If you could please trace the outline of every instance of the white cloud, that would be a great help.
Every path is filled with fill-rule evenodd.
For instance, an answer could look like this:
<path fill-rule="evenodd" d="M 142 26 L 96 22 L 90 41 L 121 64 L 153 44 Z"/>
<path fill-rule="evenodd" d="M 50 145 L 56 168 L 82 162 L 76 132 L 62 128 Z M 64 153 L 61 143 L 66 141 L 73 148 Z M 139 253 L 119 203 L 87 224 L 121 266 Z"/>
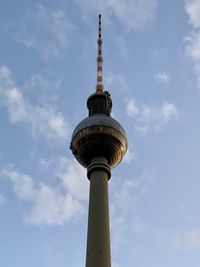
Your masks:
<path fill-rule="evenodd" d="M 200 1 L 198 0 L 186 0 L 185 7 L 186 12 L 188 13 L 191 25 L 195 28 L 199 28 L 200 26 Z"/>
<path fill-rule="evenodd" d="M 142 135 L 146 135 L 148 131 L 148 126 L 140 126 L 136 125 L 138 126 L 134 126 L 135 130 L 137 131 Z"/>
<path fill-rule="evenodd" d="M 62 51 L 69 43 L 70 34 L 74 30 L 75 26 L 70 23 L 66 16 L 64 12 L 60 10 L 55 11 L 51 11 L 41 4 L 37 4 L 35 12 L 30 13 L 24 18 L 23 27 L 17 31 L 16 40 L 24 45 L 28 48 L 33 48 L 37 50 L 43 57 L 47 59 L 51 56 L 58 56 Z"/>
<path fill-rule="evenodd" d="M 25 98 L 21 89 L 17 87 L 13 79 L 11 71 L 5 66 L 0 67 L 0 87 L 1 105 L 7 109 L 11 123 L 22 123 L 26 125 L 31 132 L 32 136 L 41 135 L 49 141 L 53 141 L 58 142 L 68 137 L 68 133 L 69 127 L 64 119 L 62 113 L 58 111 L 53 107 L 49 105 L 41 105 L 37 104 L 32 106 Z"/>
<path fill-rule="evenodd" d="M 52 169 L 54 175 L 59 178 L 59 179 L 62 183 L 64 188 L 74 197 L 80 201 L 85 200 L 88 198 L 88 182 L 86 170 L 79 164 L 77 163 L 75 159 L 74 160 L 70 160 L 65 157 L 58 157 L 60 158 L 53 159 L 49 161 L 43 160 L 45 159 L 40 159 L 40 163 L 44 166 L 46 170 L 50 170 L 52 173 Z"/>
<path fill-rule="evenodd" d="M 150 106 L 144 105 L 139 105 L 137 104 L 135 99 L 131 99 L 127 101 L 126 111 L 128 116 L 132 118 L 133 118 L 136 123 L 135 125 L 135 129 L 142 133 L 146 133 L 150 128 L 152 128 L 157 131 L 161 130 L 161 129 L 173 119 L 177 119 L 179 114 L 179 113 L 176 107 L 173 103 L 165 102 L 159 107 Z"/>
<path fill-rule="evenodd" d="M 34 200 L 34 205 L 27 216 L 26 219 L 27 222 L 38 225 L 43 224 L 54 224 L 61 225 L 71 219 L 74 219 L 82 213 L 83 209 L 82 205 L 69 194 L 63 195 L 57 192 L 52 188 L 50 186 L 41 184 L 39 189 L 36 192 L 36 197 Z"/>
<path fill-rule="evenodd" d="M 60 161 L 60 165 L 59 168 L 65 166 L 66 170 L 61 173 L 60 173 L 59 177 L 66 189 L 70 192 L 72 196 L 81 201 L 83 200 L 87 200 L 89 191 L 88 190 L 89 182 L 87 178 L 86 170 L 79 164 L 75 161 L 75 160 L 67 164 L 68 159 L 64 158 L 63 157 Z"/>
<path fill-rule="evenodd" d="M 110 73 L 107 77 L 106 75 L 105 84 L 107 88 L 111 87 L 111 86 L 116 88 L 120 90 L 121 91 L 126 91 L 128 90 L 128 86 L 126 78 L 124 74 L 118 74 Z"/>
<path fill-rule="evenodd" d="M 193 230 L 183 233 L 185 234 L 180 235 L 180 234 L 175 236 L 174 240 L 175 246 L 177 249 L 186 250 L 200 249 L 200 230 L 198 229 L 193 229 Z"/>
<path fill-rule="evenodd" d="M 112 207 L 114 214 L 117 210 L 121 210 L 121 212 L 127 212 L 127 209 L 129 209 L 129 204 L 130 202 L 134 203 L 134 198 L 133 194 L 134 190 L 138 188 L 140 184 L 138 180 L 130 179 L 131 180 L 126 180 L 122 182 L 120 187 L 118 188 L 117 189 L 116 185 L 119 186 L 119 184 L 117 185 L 118 184 L 113 185 L 115 190 L 113 192 L 113 196 L 114 198 L 113 203 L 115 202 L 117 205 L 112 206 Z"/>
<path fill-rule="evenodd" d="M 133 117 L 137 116 L 138 114 L 139 116 L 139 109 L 136 103 L 135 99 L 130 99 L 132 100 L 129 100 L 127 104 L 126 109 L 128 116 Z"/>
<path fill-rule="evenodd" d="M 112 13 L 127 30 L 142 28 L 154 19 L 155 13 L 156 8 L 158 4 L 157 0 L 114 0 L 95 1 L 89 0 L 74 0 L 80 8 L 84 19 L 88 19 L 88 17 L 95 16 L 99 13 L 103 13 L 102 14 L 109 19 Z"/>
<path fill-rule="evenodd" d="M 29 80 L 25 81 L 24 90 L 26 92 L 28 92 L 29 96 L 30 96 L 32 101 L 34 101 L 38 102 L 42 104 L 48 104 L 52 102 L 55 102 L 58 98 L 58 90 L 59 90 L 62 83 L 62 79 L 58 79 L 54 81 L 51 77 L 47 79 L 46 77 L 40 74 L 34 74 Z"/>
<path fill-rule="evenodd" d="M 190 23 L 192 27 L 192 29 L 184 39 L 186 47 L 185 45 L 186 52 L 190 57 L 193 61 L 196 74 L 198 83 L 198 87 L 200 88 L 200 4 L 199 0 L 187 0 L 185 4 L 185 10 L 189 17 Z"/>
<path fill-rule="evenodd" d="M 133 235 L 141 235 L 145 233 L 148 227 L 148 223 L 139 215 L 137 213 L 137 204 L 140 198 L 145 194 L 149 192 L 149 188 L 154 180 L 154 174 L 147 172 L 143 172 L 137 179 L 131 178 L 125 180 L 118 177 L 113 177 L 110 186 L 110 195 L 111 203 L 110 207 L 111 219 L 111 236 L 113 249 L 118 249 L 122 243 L 127 241 L 133 238 L 134 239 Z"/>
<path fill-rule="evenodd" d="M 114 13 L 121 23 L 121 24 L 129 29 L 135 29 L 143 27 L 154 19 L 154 15 L 156 7 L 158 2 L 155 0 L 148 0 L 136 1 L 138 0 L 132 1 L 128 0 L 124 1 L 120 0 L 110 0 L 110 5 L 112 9 L 113 14 Z"/>
<path fill-rule="evenodd" d="M 123 36 L 116 36 L 116 40 L 115 41 L 117 45 L 118 53 L 120 54 L 122 59 L 127 58 L 127 57 L 129 54 L 128 45 L 127 47 L 126 38 Z"/>
<path fill-rule="evenodd" d="M 137 158 L 137 154 L 133 151 L 128 148 L 127 152 L 123 160 L 125 162 L 129 164 L 130 163 Z"/>
<path fill-rule="evenodd" d="M 132 179 L 128 179 L 124 181 L 118 181 L 116 176 L 114 177 L 110 188 L 111 194 L 110 193 L 111 199 L 111 204 L 110 208 L 111 214 L 111 236 L 113 241 L 112 246 L 117 249 L 122 242 L 126 242 L 127 237 L 126 233 L 130 233 L 127 235 L 129 236 L 133 234 L 139 234 L 143 233 L 146 229 L 146 224 L 143 219 L 136 215 L 136 208 L 135 208 L 138 196 L 138 193 L 144 191 L 146 184 L 145 177 L 140 177 L 140 180 Z M 130 207 L 130 202 L 131 204 L 131 210 Z"/>
<path fill-rule="evenodd" d="M 163 83 L 169 83 L 170 81 L 170 75 L 168 74 L 164 71 L 159 71 L 158 73 L 154 74 L 154 77 L 155 81 Z"/>
<path fill-rule="evenodd" d="M 68 221 L 77 219 L 85 210 L 82 200 L 86 198 L 87 184 L 81 181 L 87 181 L 86 175 L 83 176 L 84 171 L 78 166 L 78 164 L 65 158 L 61 158 L 54 161 L 59 164 L 57 167 L 57 185 L 52 186 L 44 183 L 34 184 L 32 177 L 21 172 L 17 171 L 10 167 L 2 167 L 1 176 L 5 177 L 13 183 L 13 188 L 15 193 L 18 198 L 28 203 L 28 209 L 25 214 L 25 222 L 37 225 L 62 225 Z M 51 165 L 51 172 L 54 172 Z M 67 166 L 63 167 L 64 162 Z M 73 180 L 74 177 L 75 183 Z"/>
<path fill-rule="evenodd" d="M 138 183 L 137 181 L 125 180 L 119 187 L 119 183 L 116 187 L 116 182 L 112 184 L 111 189 L 111 197 L 112 195 L 111 202 L 110 210 L 111 214 L 111 236 L 113 241 L 112 245 L 115 247 L 116 246 L 121 242 L 122 242 L 122 236 L 124 236 L 124 232 L 125 232 L 129 226 L 130 217 L 128 223 L 127 220 L 127 208 L 129 207 L 129 203 L 132 203 L 132 208 L 135 203 L 134 189 L 138 187 Z"/>

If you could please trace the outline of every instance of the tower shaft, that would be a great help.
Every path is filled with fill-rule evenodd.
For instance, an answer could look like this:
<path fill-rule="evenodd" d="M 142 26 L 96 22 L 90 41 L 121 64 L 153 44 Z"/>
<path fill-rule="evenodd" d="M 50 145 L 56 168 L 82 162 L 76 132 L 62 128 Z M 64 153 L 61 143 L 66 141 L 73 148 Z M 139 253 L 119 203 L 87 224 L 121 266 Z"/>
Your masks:
<path fill-rule="evenodd" d="M 89 204 L 88 227 L 87 244 L 86 263 L 86 267 L 111 267 L 110 242 L 109 217 L 108 191 L 108 181 L 110 177 L 110 168 L 105 158 L 94 158 L 88 168 L 88 177 L 90 180 L 90 191 Z"/>

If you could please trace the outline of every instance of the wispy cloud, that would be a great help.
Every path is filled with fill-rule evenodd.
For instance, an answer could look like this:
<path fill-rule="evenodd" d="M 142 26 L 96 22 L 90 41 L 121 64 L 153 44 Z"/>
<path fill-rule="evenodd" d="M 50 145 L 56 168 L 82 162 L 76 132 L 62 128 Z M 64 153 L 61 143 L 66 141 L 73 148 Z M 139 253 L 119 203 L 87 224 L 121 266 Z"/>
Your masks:
<path fill-rule="evenodd" d="M 58 101 L 58 90 L 59 90 L 63 80 L 61 79 L 59 79 L 55 80 L 50 77 L 46 78 L 44 75 L 38 74 L 34 74 L 30 79 L 26 80 L 24 86 L 23 85 L 23 90 L 26 92 L 28 92 L 28 94 L 31 98 L 31 100 L 42 104 L 48 104 L 56 101 L 57 99 Z"/>
<path fill-rule="evenodd" d="M 189 20 L 191 24 L 194 28 L 199 28 L 200 26 L 200 4 L 199 0 L 185 0 L 185 9 L 189 16 Z"/>
<path fill-rule="evenodd" d="M 119 0 L 97 1 L 95 2 L 91 0 L 75 0 L 76 4 L 80 7 L 82 14 L 83 18 L 87 20 L 90 17 L 96 15 L 99 13 L 105 14 L 108 19 L 113 14 L 124 27 L 128 30 L 143 28 L 145 26 L 153 20 L 155 16 L 155 11 L 158 4 L 158 0 L 145 0 L 141 1 L 133 0 L 132 1 L 126 0 Z"/>
<path fill-rule="evenodd" d="M 165 84 L 169 83 L 171 78 L 169 74 L 164 71 L 160 71 L 156 73 L 155 72 L 154 77 L 155 81 L 162 83 L 166 83 Z"/>
<path fill-rule="evenodd" d="M 105 81 L 106 88 L 107 87 L 114 87 L 118 89 L 123 92 L 128 90 L 128 85 L 127 80 L 125 75 L 123 74 L 110 73 L 110 74 L 106 76 Z"/>
<path fill-rule="evenodd" d="M 5 66 L 0 67 L 0 94 L 1 98 L 0 102 L 3 107 L 7 109 L 11 123 L 23 123 L 30 131 L 33 137 L 42 136 L 49 141 L 53 141 L 57 142 L 62 141 L 68 136 L 69 127 L 64 118 L 61 112 L 57 111 L 57 109 L 49 105 L 44 106 L 40 104 L 32 105 L 26 100 L 20 87 L 17 87 L 12 75 L 12 72 Z"/>
<path fill-rule="evenodd" d="M 186 47 L 185 45 L 186 52 L 190 57 L 193 61 L 196 74 L 198 83 L 198 87 L 200 90 L 200 5 L 199 0 L 187 0 L 185 4 L 185 10 L 189 18 L 190 25 L 192 26 L 192 29 L 184 39 Z"/>
<path fill-rule="evenodd" d="M 60 55 L 64 48 L 69 44 L 70 36 L 71 32 L 76 28 L 68 19 L 66 15 L 63 11 L 59 10 L 54 11 L 50 10 L 41 4 L 37 4 L 35 11 L 31 12 L 25 17 L 21 27 L 16 34 L 16 40 L 24 45 L 28 48 L 32 48 L 36 50 L 46 59 L 52 56 L 56 56 Z"/>
<path fill-rule="evenodd" d="M 116 36 L 116 40 L 115 40 L 117 45 L 118 53 L 120 54 L 121 58 L 122 59 L 127 58 L 129 55 L 129 51 L 128 46 L 126 40 L 127 39 L 123 36 Z"/>
<path fill-rule="evenodd" d="M 127 152 L 123 160 L 125 162 L 129 164 L 130 163 L 134 160 L 137 159 L 137 155 L 134 151 L 129 148 L 128 148 Z"/>
<path fill-rule="evenodd" d="M 84 197 L 84 192 L 84 186 L 79 186 L 82 184 L 81 180 L 87 180 L 85 176 L 82 178 L 84 172 L 78 164 L 65 158 L 61 158 L 56 160 L 59 165 L 57 167 L 57 171 L 59 170 L 58 176 L 56 176 L 57 180 L 57 185 L 52 186 L 52 185 L 44 183 L 35 184 L 33 177 L 18 171 L 9 166 L 2 167 L 0 175 L 6 178 L 12 182 L 14 191 L 18 198 L 28 203 L 28 208 L 25 212 L 25 222 L 37 225 L 62 225 L 67 222 L 79 218 L 85 210 L 84 205 L 80 202 Z M 63 170 L 63 161 L 67 164 Z M 71 181 L 74 177 L 76 182 Z"/>
<path fill-rule="evenodd" d="M 157 131 L 161 130 L 166 125 L 173 119 L 177 119 L 179 115 L 179 113 L 176 107 L 173 103 L 165 102 L 159 107 L 150 106 L 146 105 L 139 105 L 133 97 L 132 99 L 128 100 L 126 107 L 126 111 L 128 116 L 134 119 L 135 123 L 135 128 L 136 130 L 141 132 L 142 133 L 146 133 L 151 128 L 152 128 Z"/>
<path fill-rule="evenodd" d="M 137 211 L 136 206 L 138 199 L 144 193 L 148 191 L 149 184 L 152 182 L 152 175 L 148 174 L 145 172 L 137 179 L 133 179 L 120 180 L 116 177 L 114 177 L 110 188 L 111 194 L 110 193 L 111 199 L 111 208 L 110 206 L 111 214 L 111 230 L 112 244 L 114 248 L 118 248 L 120 243 L 126 242 L 128 237 L 133 234 L 141 234 L 145 232 L 147 228 L 147 223 L 144 219 L 137 215 Z M 131 208 L 129 207 L 131 202 Z"/>
<path fill-rule="evenodd" d="M 183 250 L 192 250 L 196 249 L 200 250 L 200 229 L 193 229 L 193 230 L 186 232 L 182 234 L 179 234 L 174 237 L 173 242 L 175 246 L 176 249 Z"/>
<path fill-rule="evenodd" d="M 1 193 L 0 196 L 0 205 L 4 203 L 5 203 L 6 199 L 5 198 Z"/>
<path fill-rule="evenodd" d="M 139 182 L 136 180 L 126 180 L 120 185 L 116 186 L 116 181 L 111 187 L 111 197 L 112 195 L 111 203 L 111 233 L 113 242 L 113 246 L 117 246 L 122 240 L 122 237 L 126 231 L 130 226 L 130 216 L 128 222 L 127 221 L 127 217 L 129 213 L 127 209 L 128 206 L 129 208 L 129 203 L 132 203 L 132 207 L 135 206 L 135 200 L 136 198 L 134 194 L 135 190 L 139 186 Z"/>
<path fill-rule="evenodd" d="M 65 157 L 60 157 L 53 159 L 49 160 L 39 159 L 40 163 L 45 169 L 50 171 L 52 173 L 57 177 L 58 177 L 64 188 L 68 191 L 69 191 L 72 196 L 81 201 L 87 199 L 88 197 L 88 181 L 87 177 L 86 170 L 78 164 L 75 160 L 71 160 Z"/>

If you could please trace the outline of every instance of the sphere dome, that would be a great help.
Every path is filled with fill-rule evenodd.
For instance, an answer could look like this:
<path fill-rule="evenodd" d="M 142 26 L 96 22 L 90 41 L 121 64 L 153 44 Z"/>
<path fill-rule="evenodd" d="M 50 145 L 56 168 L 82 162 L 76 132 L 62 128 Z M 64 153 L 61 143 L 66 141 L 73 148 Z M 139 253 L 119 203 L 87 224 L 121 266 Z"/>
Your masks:
<path fill-rule="evenodd" d="M 87 168 L 91 162 L 92 159 L 98 157 L 102 157 L 106 158 L 111 168 L 115 167 L 122 159 L 125 154 L 127 150 L 127 141 L 126 134 L 122 126 L 114 119 L 112 117 L 103 114 L 97 115 L 90 116 L 81 121 L 77 126 L 74 131 L 72 135 L 71 145 L 70 147 L 72 151 L 78 162 L 82 165 Z"/>

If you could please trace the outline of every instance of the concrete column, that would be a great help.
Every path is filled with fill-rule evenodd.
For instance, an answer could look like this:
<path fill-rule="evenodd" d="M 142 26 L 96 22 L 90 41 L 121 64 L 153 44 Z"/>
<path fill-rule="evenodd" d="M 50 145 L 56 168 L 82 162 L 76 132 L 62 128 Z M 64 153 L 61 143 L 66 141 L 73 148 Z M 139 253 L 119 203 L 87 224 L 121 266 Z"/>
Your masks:
<path fill-rule="evenodd" d="M 111 267 L 110 242 L 109 219 L 108 189 L 108 181 L 110 177 L 110 168 L 105 158 L 94 158 L 88 168 L 88 177 L 90 181 L 90 191 L 89 204 L 88 227 L 87 246 L 86 263 L 86 267 Z"/>

